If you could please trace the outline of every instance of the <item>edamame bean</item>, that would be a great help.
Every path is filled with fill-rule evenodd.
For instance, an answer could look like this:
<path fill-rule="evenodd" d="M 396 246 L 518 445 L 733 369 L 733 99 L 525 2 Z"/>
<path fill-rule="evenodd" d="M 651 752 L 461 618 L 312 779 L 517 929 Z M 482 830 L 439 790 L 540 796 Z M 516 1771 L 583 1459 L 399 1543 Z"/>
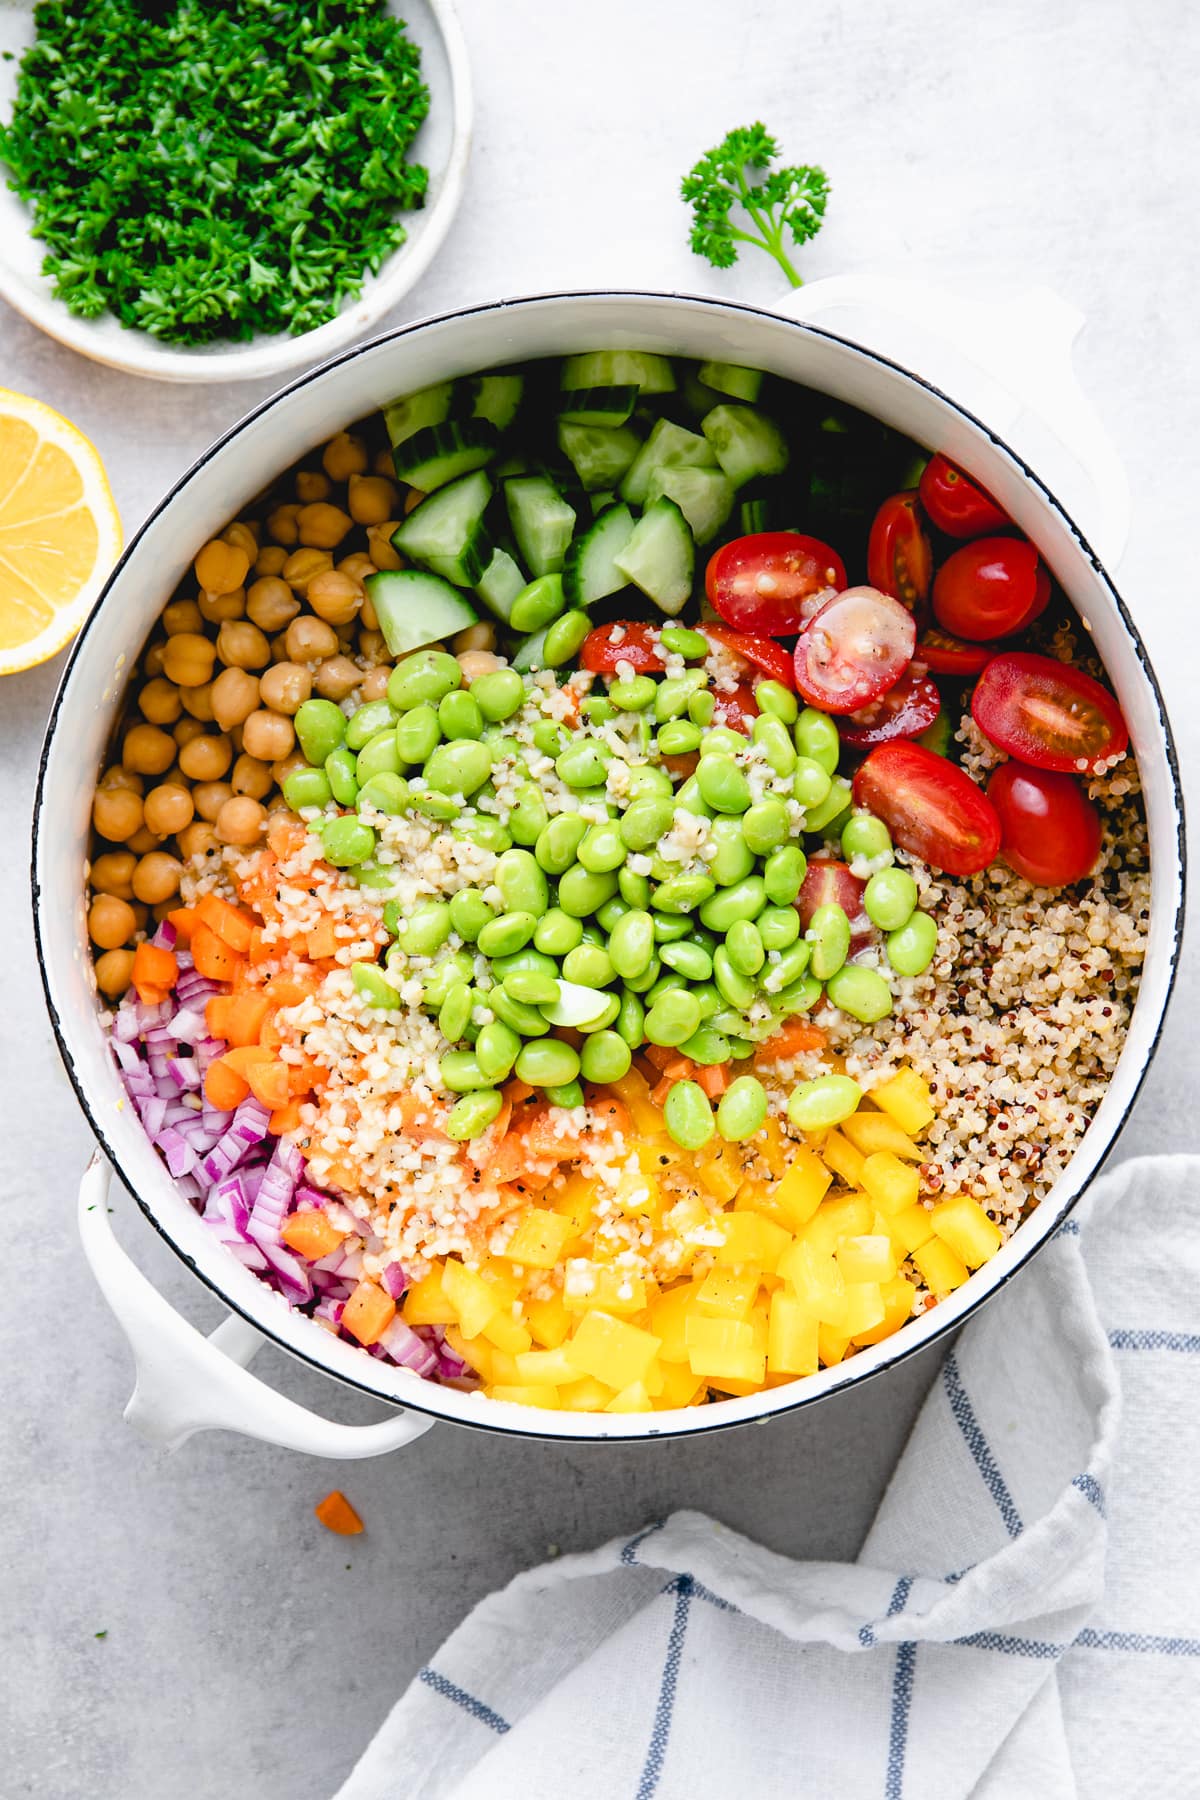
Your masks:
<path fill-rule="evenodd" d="M 401 765 L 393 729 L 387 729 L 374 735 L 358 753 L 356 768 L 356 778 L 361 788 L 376 775 L 384 773 L 397 774 Z"/>
<path fill-rule="evenodd" d="M 474 1047 L 474 1053 L 481 1072 L 492 1081 L 503 1081 L 507 1078 L 523 1045 L 519 1034 L 501 1020 L 494 1019 L 481 1028 Z"/>
<path fill-rule="evenodd" d="M 439 1073 L 443 1086 L 453 1092 L 461 1093 L 490 1087 L 491 1083 L 483 1074 L 473 1051 L 452 1050 L 443 1055 L 439 1064 Z"/>
<path fill-rule="evenodd" d="M 654 699 L 654 712 L 656 721 L 661 724 L 681 717 L 686 711 L 689 698 L 695 690 L 694 683 L 686 677 L 668 677 L 658 683 Z"/>
<path fill-rule="evenodd" d="M 512 847 L 512 837 L 508 830 L 498 819 L 484 815 L 477 815 L 455 828 L 453 835 L 458 839 L 469 841 L 497 855 Z"/>
<path fill-rule="evenodd" d="M 793 985 L 806 975 L 813 957 L 813 947 L 807 940 L 799 940 L 778 954 L 778 960 L 771 964 L 762 983 L 764 991 L 771 995 L 778 995 Z"/>
<path fill-rule="evenodd" d="M 555 976 L 542 969 L 515 969 L 503 977 L 504 990 L 521 1003 L 537 1006 L 551 1005 L 557 1002 L 561 993 L 560 983 Z"/>
<path fill-rule="evenodd" d="M 727 888 L 720 889 L 699 908 L 701 922 L 720 934 L 727 932 L 737 919 L 755 919 L 766 903 L 766 892 L 763 878 L 753 874 Z"/>
<path fill-rule="evenodd" d="M 637 908 L 628 912 L 613 926 L 609 940 L 608 953 L 615 972 L 624 980 L 637 977 L 647 969 L 654 954 L 654 922 L 649 912 Z"/>
<path fill-rule="evenodd" d="M 726 936 L 725 947 L 733 967 L 740 973 L 747 976 L 755 976 L 766 961 L 766 952 L 760 932 L 754 922 L 747 919 L 734 921 Z"/>
<path fill-rule="evenodd" d="M 709 900 L 716 890 L 714 882 L 706 876 L 695 874 L 680 874 L 663 881 L 656 889 L 653 898 L 655 910 L 669 913 L 689 913 Z"/>
<path fill-rule="evenodd" d="M 708 872 L 719 887 L 730 887 L 754 871 L 755 858 L 746 841 L 743 822 L 745 814 L 741 818 L 732 816 L 721 817 L 713 820 L 710 835 L 716 853 L 708 863 Z"/>
<path fill-rule="evenodd" d="M 712 958 L 704 948 L 686 939 L 664 944 L 660 952 L 661 961 L 687 979 L 697 981 L 707 981 L 712 975 Z"/>
<path fill-rule="evenodd" d="M 563 750 L 556 758 L 555 767 L 559 778 L 569 787 L 575 790 L 585 790 L 604 785 L 612 755 L 608 748 L 593 739 L 580 739 Z"/>
<path fill-rule="evenodd" d="M 487 1003 L 494 1015 L 524 1038 L 538 1037 L 549 1033 L 550 1025 L 534 1007 L 516 1000 L 502 987 L 493 987 L 487 994 Z"/>
<path fill-rule="evenodd" d="M 781 907 L 792 905 L 800 893 L 807 867 L 806 856 L 797 846 L 787 846 L 770 854 L 763 871 L 763 879 L 767 898 L 775 905 Z"/>
<path fill-rule="evenodd" d="M 718 726 L 706 734 L 701 749 L 701 756 L 706 757 L 711 755 L 728 756 L 735 755 L 746 748 L 746 737 L 726 726 Z"/>
<path fill-rule="evenodd" d="M 441 901 L 432 901 L 421 904 L 405 917 L 397 940 L 408 955 L 431 956 L 447 941 L 452 929 L 449 903 Z"/>
<path fill-rule="evenodd" d="M 630 771 L 628 783 L 628 796 L 631 804 L 640 799 L 652 797 L 673 799 L 674 785 L 668 772 L 656 765 L 642 764 L 633 767 Z"/>
<path fill-rule="evenodd" d="M 787 1111 L 789 1119 L 802 1131 L 815 1132 L 829 1129 L 841 1123 L 857 1110 L 862 1092 L 852 1078 L 831 1073 L 798 1085 L 789 1097 Z"/>
<path fill-rule="evenodd" d="M 703 796 L 694 774 L 682 784 L 675 794 L 675 808 L 683 810 L 693 815 L 711 819 L 714 813 Z"/>
<path fill-rule="evenodd" d="M 664 755 L 682 755 L 689 754 L 699 749 L 703 735 L 701 728 L 690 720 L 678 718 L 661 725 L 657 735 L 658 749 Z"/>
<path fill-rule="evenodd" d="M 534 856 L 540 867 L 550 875 L 562 876 L 575 864 L 577 850 L 588 830 L 587 822 L 576 813 L 562 813 L 553 818 L 539 835 L 534 846 Z"/>
<path fill-rule="evenodd" d="M 489 722 L 503 722 L 520 710 L 525 698 L 525 687 L 520 672 L 510 668 L 501 668 L 479 676 L 471 683 L 470 692 L 485 720 Z"/>
<path fill-rule="evenodd" d="M 492 767 L 491 746 L 478 741 L 463 739 L 439 745 L 426 764 L 424 774 L 430 790 L 447 795 L 467 797 L 476 792 L 490 776 Z"/>
<path fill-rule="evenodd" d="M 619 893 L 627 907 L 646 911 L 650 907 L 651 893 L 651 885 L 648 877 L 644 874 L 636 873 L 626 863 L 618 871 Z"/>
<path fill-rule="evenodd" d="M 842 907 L 834 902 L 816 907 L 804 937 L 812 947 L 811 966 L 814 977 L 826 982 L 844 964 L 850 948 L 851 932 L 849 921 Z"/>
<path fill-rule="evenodd" d="M 725 814 L 742 814 L 750 807 L 752 796 L 746 776 L 731 758 L 719 755 L 702 754 L 695 777 L 700 792 L 707 804 L 717 812 Z"/>
<path fill-rule="evenodd" d="M 483 1133 L 495 1120 L 503 1109 L 505 1097 L 495 1089 L 485 1088 L 464 1095 L 451 1108 L 446 1120 L 445 1131 L 450 1139 L 458 1141 L 475 1138 Z"/>
<path fill-rule="evenodd" d="M 438 706 L 439 725 L 445 738 L 449 740 L 480 739 L 485 721 L 481 709 L 470 691 L 465 689 L 456 689 L 444 696 Z"/>
<path fill-rule="evenodd" d="M 723 1002 L 718 989 L 712 981 L 692 984 L 691 991 L 700 1005 L 702 1020 L 707 1020 L 716 1012 L 722 1008 Z"/>
<path fill-rule="evenodd" d="M 472 958 L 467 952 L 457 951 L 438 961 L 434 969 L 422 979 L 422 1002 L 433 1011 L 439 1010 L 451 988 L 458 982 L 469 983 L 474 970 Z M 389 951 L 389 958 L 394 951 Z"/>
<path fill-rule="evenodd" d="M 758 683 L 755 689 L 755 698 L 761 713 L 770 715 L 780 720 L 787 726 L 794 726 L 798 717 L 798 703 L 793 692 L 777 681 L 770 680 Z"/>
<path fill-rule="evenodd" d="M 494 878 L 501 895 L 506 912 L 528 912 L 539 918 L 549 905 L 549 891 L 546 876 L 533 855 L 528 850 L 515 848 L 505 852 L 498 860 Z"/>
<path fill-rule="evenodd" d="M 663 626 L 659 635 L 662 648 L 671 654 L 677 654 L 688 660 L 701 660 L 708 656 L 711 647 L 709 641 L 698 631 L 675 624 Z"/>
<path fill-rule="evenodd" d="M 471 1019 L 474 1002 L 474 991 L 466 982 L 458 981 L 450 987 L 438 1012 L 438 1028 L 450 1044 L 456 1044 L 462 1037 Z"/>
<path fill-rule="evenodd" d="M 539 787 L 531 782 L 526 782 L 519 788 L 516 802 L 509 815 L 508 825 L 515 842 L 524 846 L 533 846 L 549 822 L 549 815 L 545 800 Z"/>
<path fill-rule="evenodd" d="M 561 1039 L 547 1038 L 524 1044 L 516 1059 L 515 1071 L 519 1079 L 535 1087 L 560 1087 L 577 1079 L 580 1072 L 580 1059 L 577 1051 Z"/>
<path fill-rule="evenodd" d="M 662 914 L 655 912 L 653 918 L 655 941 L 660 944 L 677 941 L 690 935 L 692 928 L 692 918 L 686 914 L 672 915 Z"/>
<path fill-rule="evenodd" d="M 645 971 L 640 975 L 626 978 L 626 985 L 631 991 L 640 995 L 648 992 L 657 982 L 661 974 L 661 963 L 656 953 L 652 958 Z"/>
<path fill-rule="evenodd" d="M 614 992 L 606 995 L 603 1010 L 593 1019 L 580 1025 L 579 1030 L 586 1035 L 601 1030 L 607 1029 L 613 1025 L 619 1013 L 620 1007 L 620 996 Z"/>
<path fill-rule="evenodd" d="M 773 1011 L 785 1016 L 809 1013 L 820 999 L 823 992 L 821 983 L 811 974 L 806 974 L 802 978 L 773 997 Z"/>
<path fill-rule="evenodd" d="M 512 973 L 522 971 L 535 971 L 557 978 L 559 970 L 555 959 L 541 952 L 533 945 L 527 945 L 510 954 L 491 959 L 493 977 L 504 983 Z"/>
<path fill-rule="evenodd" d="M 752 731 L 753 742 L 763 750 L 768 765 L 774 774 L 781 777 L 791 774 L 795 767 L 797 758 L 791 736 L 784 722 L 767 713 L 755 719 Z"/>
<path fill-rule="evenodd" d="M 608 1027 L 587 1035 L 581 1049 L 580 1056 L 582 1076 L 588 1081 L 605 1084 L 619 1080 L 628 1072 L 632 1060 L 631 1049 L 619 1032 Z"/>
<path fill-rule="evenodd" d="M 462 671 L 455 657 L 446 652 L 430 648 L 421 650 L 405 658 L 395 666 L 388 680 L 386 697 L 396 712 L 404 712 L 422 705 L 436 706 L 443 696 L 462 685 Z"/>
<path fill-rule="evenodd" d="M 571 916 L 556 907 L 546 912 L 538 921 L 533 940 L 536 949 L 547 955 L 562 958 L 582 941 L 583 927 L 581 919 Z"/>
<path fill-rule="evenodd" d="M 459 815 L 462 809 L 462 803 L 452 795 L 411 786 L 409 804 L 411 809 L 436 822 L 443 823 L 453 822 Z"/>
<path fill-rule="evenodd" d="M 713 979 L 720 995 L 729 1005 L 742 1013 L 753 1003 L 757 996 L 757 989 L 754 982 L 735 968 L 726 948 L 723 944 L 713 954 Z"/>
<path fill-rule="evenodd" d="M 562 574 L 541 575 L 529 583 L 518 593 L 513 602 L 508 623 L 515 632 L 530 634 L 550 624 L 562 615 L 566 606 Z"/>
<path fill-rule="evenodd" d="M 768 798 L 751 805 L 741 818 L 741 828 L 748 848 L 757 855 L 764 855 L 786 842 L 789 832 L 788 810 L 780 800 Z"/>
<path fill-rule="evenodd" d="M 592 825 L 580 843 L 577 852 L 577 860 L 584 868 L 593 873 L 607 873 L 620 867 L 625 861 L 627 850 L 616 822 L 610 822 Z"/>
<path fill-rule="evenodd" d="M 466 942 L 473 943 L 477 940 L 480 930 L 495 918 L 496 914 L 479 889 L 471 887 L 459 890 L 449 901 L 449 913 L 452 929 Z"/>
<path fill-rule="evenodd" d="M 352 878 L 357 887 L 378 890 L 390 888 L 394 880 L 394 872 L 380 867 L 372 862 L 356 866 Z"/>
<path fill-rule="evenodd" d="M 587 918 L 617 892 L 617 879 L 614 873 L 592 873 L 577 863 L 560 877 L 558 891 L 558 903 L 561 910 L 577 918 Z"/>
<path fill-rule="evenodd" d="M 832 778 L 818 762 L 808 757 L 800 757 L 797 762 L 792 779 L 792 794 L 798 803 L 808 809 L 814 809 L 827 799 L 832 786 Z"/>
<path fill-rule="evenodd" d="M 559 1086 L 548 1087 L 544 1090 L 548 1101 L 553 1106 L 569 1110 L 584 1105 L 585 1097 L 581 1084 L 576 1080 Z"/>
<path fill-rule="evenodd" d="M 664 1106 L 664 1120 L 668 1133 L 674 1142 L 684 1149 L 695 1150 L 702 1148 L 712 1137 L 716 1128 L 710 1103 L 702 1088 L 695 1081 L 676 1081 L 668 1092 Z"/>
<path fill-rule="evenodd" d="M 674 970 L 666 969 L 646 992 L 646 1005 L 651 1008 L 664 994 L 672 992 L 683 992 L 690 991 L 686 977 Z"/>
<path fill-rule="evenodd" d="M 348 721 L 344 740 L 348 748 L 357 752 L 363 749 L 374 736 L 395 726 L 397 713 L 386 700 L 377 700 L 358 707 Z"/>
<path fill-rule="evenodd" d="M 357 803 L 358 791 L 355 755 L 344 745 L 334 750 L 325 760 L 324 770 L 333 797 L 341 806 L 353 806 Z"/>
<path fill-rule="evenodd" d="M 595 723 L 606 723 L 617 716 L 617 710 L 608 699 L 602 696 L 589 696 L 582 704 L 581 710 L 586 718 Z"/>
<path fill-rule="evenodd" d="M 794 906 L 779 907 L 768 904 L 758 916 L 755 924 L 765 950 L 783 950 L 796 941 L 800 934 L 800 917 Z"/>
<path fill-rule="evenodd" d="M 795 745 L 800 754 L 817 762 L 830 775 L 836 772 L 840 755 L 840 741 L 836 726 L 828 715 L 807 706 L 800 712 L 794 730 Z"/>
<path fill-rule="evenodd" d="M 395 986 L 387 980 L 381 969 L 375 963 L 357 962 L 350 967 L 354 989 L 372 1006 L 385 1009 L 399 1008 L 400 996 Z"/>
<path fill-rule="evenodd" d="M 282 785 L 282 791 L 289 807 L 296 812 L 308 807 L 322 808 L 331 802 L 332 792 L 328 777 L 323 768 L 306 767 L 294 769 L 285 779 Z"/>
<path fill-rule="evenodd" d="M 752 1137 L 763 1127 L 767 1112 L 767 1098 L 765 1088 L 754 1076 L 738 1076 L 724 1092 L 717 1107 L 716 1120 L 718 1132 L 726 1141 L 739 1142 Z"/>
<path fill-rule="evenodd" d="M 569 743 L 567 733 L 554 720 L 542 718 L 532 726 L 531 734 L 535 748 L 542 754 L 555 759 Z"/>
<path fill-rule="evenodd" d="M 373 855 L 376 845 L 376 835 L 373 829 L 349 815 L 340 815 L 326 821 L 321 829 L 321 839 L 325 860 L 335 867 L 346 868 L 365 862 Z"/>
<path fill-rule="evenodd" d="M 501 915 L 483 926 L 477 939 L 477 946 L 482 955 L 489 957 L 501 957 L 509 955 L 523 947 L 532 937 L 537 921 L 536 914 L 525 910 L 514 910 Z"/>
<path fill-rule="evenodd" d="M 608 689 L 608 698 L 612 706 L 619 712 L 643 712 L 653 704 L 657 685 L 648 675 L 637 675 L 612 682 Z"/>
<path fill-rule="evenodd" d="M 432 705 L 419 704 L 403 714 L 395 728 L 395 737 L 400 761 L 412 765 L 424 765 L 440 741 L 441 733 L 436 711 Z"/>
<path fill-rule="evenodd" d="M 618 893 L 605 902 L 598 908 L 595 918 L 596 925 L 606 934 L 611 932 L 620 918 L 630 909 L 629 903 Z M 588 935 L 584 941 L 591 941 Z"/>
<path fill-rule="evenodd" d="M 824 801 L 814 808 L 807 809 L 804 825 L 805 832 L 824 832 L 827 826 L 837 829 L 837 822 L 851 802 L 852 792 L 850 782 L 841 776 L 832 779 L 829 793 Z"/>
<path fill-rule="evenodd" d="M 695 724 L 705 727 L 710 725 L 715 713 L 716 702 L 714 694 L 705 688 L 693 693 L 688 702 L 688 716 Z"/>
<path fill-rule="evenodd" d="M 868 881 L 863 898 L 864 907 L 870 920 L 882 929 L 890 932 L 898 930 L 906 924 L 916 908 L 918 896 L 917 884 L 909 872 L 901 867 L 893 867 L 876 872 Z"/>
<path fill-rule="evenodd" d="M 846 823 L 841 834 L 841 843 L 844 857 L 849 863 L 858 858 L 872 861 L 892 853 L 892 840 L 887 827 L 882 820 L 866 811 L 856 811 Z"/>
<path fill-rule="evenodd" d="M 359 806 L 366 805 L 385 815 L 397 816 L 406 812 L 409 802 L 409 787 L 404 778 L 395 773 L 380 773 L 371 777 L 361 789 L 358 798 Z M 385 885 L 390 885 L 395 871 L 387 874 Z"/>
<path fill-rule="evenodd" d="M 293 720 L 296 736 L 306 759 L 311 765 L 323 765 L 328 757 L 342 744 L 345 738 L 347 721 L 341 710 L 334 702 L 324 699 L 308 699 L 299 706 Z"/>
<path fill-rule="evenodd" d="M 607 950 L 584 942 L 568 953 L 563 961 L 563 973 L 568 980 L 587 987 L 602 988 L 608 986 L 616 977 L 616 971 Z"/>
<path fill-rule="evenodd" d="M 900 976 L 913 977 L 923 973 L 933 959 L 937 946 L 937 926 L 932 916 L 922 911 L 915 911 L 903 927 L 890 933 L 887 942 L 887 954 L 892 967 Z"/>
<path fill-rule="evenodd" d="M 892 994 L 887 982 L 877 971 L 865 966 L 845 965 L 827 981 L 826 997 L 842 1010 L 866 1024 L 873 1024 L 892 1012 Z"/>
<path fill-rule="evenodd" d="M 557 668 L 571 661 L 579 651 L 591 629 L 591 620 L 585 612 L 574 610 L 564 614 L 549 627 L 543 649 L 542 661 L 546 668 Z"/>
<path fill-rule="evenodd" d="M 728 1060 L 730 1053 L 729 1039 L 726 1035 L 703 1023 L 698 1030 L 679 1047 L 681 1053 L 702 1066 L 716 1066 Z"/>
<path fill-rule="evenodd" d="M 671 989 L 654 1000 L 645 1018 L 645 1033 L 648 1041 L 660 1046 L 677 1046 L 696 1031 L 701 1021 L 699 1004 L 686 989 Z"/>

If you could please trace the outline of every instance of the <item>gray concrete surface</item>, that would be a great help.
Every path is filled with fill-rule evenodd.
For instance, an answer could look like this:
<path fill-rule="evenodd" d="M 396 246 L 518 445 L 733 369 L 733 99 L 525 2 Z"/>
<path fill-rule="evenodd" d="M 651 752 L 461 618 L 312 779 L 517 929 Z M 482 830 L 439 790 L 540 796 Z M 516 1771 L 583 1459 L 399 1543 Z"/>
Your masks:
<path fill-rule="evenodd" d="M 929 1360 L 796 1420 L 674 1446 L 566 1450 L 438 1429 L 406 1452 L 370 1465 L 324 1465 L 223 1436 L 195 1440 L 170 1459 L 148 1450 L 120 1420 L 131 1372 L 123 1340 L 89 1278 L 71 1227 L 72 1196 L 90 1141 L 55 1054 L 34 970 L 24 872 L 37 748 L 59 666 L 5 682 L 0 709 L 0 839 L 8 848 L 0 958 L 0 1217 L 12 1284 L 0 1318 L 5 1399 L 0 1421 L 0 1794 L 82 1800 L 318 1800 L 336 1787 L 392 1699 L 476 1599 L 556 1546 L 581 1549 L 675 1505 L 697 1506 L 796 1556 L 853 1555 L 930 1374 Z M 624 281 L 769 299 L 780 287 L 766 261 L 718 277 L 688 253 L 677 181 L 696 155 L 734 123 L 765 118 L 795 159 L 823 161 L 835 182 L 829 224 L 802 264 L 809 275 L 869 268 L 1048 283 L 1089 312 L 1081 370 L 1126 456 L 1136 496 L 1135 532 L 1120 576 L 1164 679 L 1189 780 L 1200 766 L 1200 717 L 1195 706 L 1195 428 L 1200 372 L 1195 316 L 1198 39 L 1186 0 L 1029 0 L 968 9 L 945 0 L 837 0 L 819 9 L 763 0 L 736 9 L 698 0 L 563 6 L 548 0 L 461 0 L 479 91 L 478 139 L 467 198 L 445 253 L 398 317 L 411 317 L 502 293 Z M 258 396 L 248 387 L 193 391 L 135 382 L 78 360 L 0 307 L 0 380 L 65 410 L 100 446 L 130 533 L 172 477 Z M 1196 968 L 1188 961 L 1162 1053 L 1118 1153 L 1194 1147 Z M 127 1204 L 117 1218 L 123 1239 L 185 1315 L 211 1327 L 219 1312 Z M 372 1409 L 270 1352 L 259 1366 L 293 1395 L 341 1418 L 369 1418 Z M 368 1522 L 367 1536 L 344 1545 L 315 1525 L 312 1504 L 332 1485 L 345 1486 Z"/>

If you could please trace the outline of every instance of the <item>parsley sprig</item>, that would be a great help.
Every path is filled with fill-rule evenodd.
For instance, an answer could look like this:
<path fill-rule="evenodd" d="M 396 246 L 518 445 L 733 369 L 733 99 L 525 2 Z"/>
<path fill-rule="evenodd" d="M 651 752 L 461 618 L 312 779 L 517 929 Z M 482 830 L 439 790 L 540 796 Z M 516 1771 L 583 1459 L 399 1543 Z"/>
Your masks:
<path fill-rule="evenodd" d="M 33 207 L 34 234 L 48 247 L 42 268 L 71 311 L 89 318 L 111 311 L 122 323 L 184 346 L 286 331 L 297 335 L 330 319 L 407 236 L 397 213 L 424 205 L 428 171 L 406 158 L 429 105 L 418 49 L 378 0 L 168 0 L 41 0 L 35 11 L 37 38 L 22 62 L 13 117 L 0 131 L 0 162 L 8 165 L 9 185 Z"/>
<path fill-rule="evenodd" d="M 775 258 L 794 288 L 803 284 L 785 249 L 785 232 L 797 246 L 810 240 L 822 226 L 830 185 L 823 169 L 806 165 L 769 169 L 778 154 L 778 144 L 761 123 L 731 131 L 720 145 L 704 154 L 682 182 L 682 197 L 693 206 L 693 223 L 690 239 L 692 249 L 719 268 L 728 268 L 737 261 L 739 242 L 759 247 Z M 753 231 L 733 223 L 731 216 L 736 205 Z M 747 172 L 770 170 L 763 180 L 754 181 Z"/>

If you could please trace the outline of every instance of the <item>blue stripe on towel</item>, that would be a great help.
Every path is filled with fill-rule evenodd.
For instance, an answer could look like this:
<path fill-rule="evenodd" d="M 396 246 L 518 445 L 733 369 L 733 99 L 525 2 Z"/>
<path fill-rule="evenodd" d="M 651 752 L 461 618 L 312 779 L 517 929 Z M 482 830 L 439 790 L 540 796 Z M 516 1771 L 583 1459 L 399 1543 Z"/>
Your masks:
<path fill-rule="evenodd" d="M 1110 1345 L 1117 1350 L 1142 1351 L 1164 1350 L 1188 1354 L 1200 1353 L 1200 1335 L 1159 1329 L 1151 1330 L 1117 1329 L 1108 1333 Z"/>
<path fill-rule="evenodd" d="M 1090 1473 L 1084 1472 L 1072 1478 L 1072 1487 L 1077 1488 L 1096 1509 L 1103 1519 L 1106 1515 L 1106 1506 L 1103 1491 L 1100 1485 Z"/>
<path fill-rule="evenodd" d="M 901 1576 L 898 1580 L 890 1600 L 885 1616 L 891 1618 L 903 1611 L 913 1584 L 914 1576 Z M 858 1634 L 860 1642 L 867 1648 L 875 1644 L 875 1625 L 868 1623 L 861 1627 Z"/>
<path fill-rule="evenodd" d="M 1098 1631 L 1085 1627 L 1074 1642 L 1082 1647 L 1144 1654 L 1189 1657 L 1200 1657 L 1200 1640 L 1192 1638 L 1158 1636 L 1150 1634 L 1113 1631 Z"/>
<path fill-rule="evenodd" d="M 911 1641 L 898 1645 L 894 1672 L 885 1789 L 885 1800 L 902 1800 L 909 1719 L 913 1691 L 917 1645 Z"/>
<path fill-rule="evenodd" d="M 999 1510 L 1009 1536 L 1015 1538 L 1023 1529 L 1021 1518 L 1005 1482 L 995 1462 L 962 1381 L 956 1356 L 952 1351 L 946 1358 L 942 1372 L 943 1383 L 952 1415 L 959 1426 L 969 1450 L 983 1479 Z"/>
<path fill-rule="evenodd" d="M 625 1565 L 632 1566 L 637 1564 L 636 1550 L 649 1537 L 664 1528 L 666 1522 L 665 1518 L 660 1518 L 649 1525 L 624 1545 L 620 1553 L 620 1562 Z"/>
<path fill-rule="evenodd" d="M 440 1695 L 460 1707 L 479 1722 L 502 1736 L 512 1728 L 509 1723 L 492 1709 L 441 1674 L 427 1665 L 419 1671 L 418 1678 Z"/>
<path fill-rule="evenodd" d="M 668 1586 L 676 1591 L 676 1601 L 673 1621 L 668 1640 L 654 1722 L 640 1782 L 636 1792 L 636 1800 L 649 1800 L 656 1791 L 665 1760 L 677 1691 L 678 1676 L 693 1590 L 692 1578 L 685 1574 L 678 1577 Z"/>

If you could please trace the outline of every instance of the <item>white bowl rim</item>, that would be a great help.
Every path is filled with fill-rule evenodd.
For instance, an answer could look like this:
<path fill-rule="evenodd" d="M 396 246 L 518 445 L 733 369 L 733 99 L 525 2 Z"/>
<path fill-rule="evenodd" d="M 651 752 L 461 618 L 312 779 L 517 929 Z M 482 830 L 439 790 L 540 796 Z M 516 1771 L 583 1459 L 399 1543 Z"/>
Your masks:
<path fill-rule="evenodd" d="M 99 1146 L 144 1215 L 182 1263 L 226 1306 L 282 1351 L 330 1379 L 388 1405 L 480 1431 L 553 1442 L 634 1442 L 685 1437 L 769 1422 L 873 1379 L 905 1360 L 942 1342 L 1011 1281 L 1057 1234 L 1101 1171 L 1137 1100 L 1160 1044 L 1180 966 L 1187 899 L 1187 852 L 1182 776 L 1174 733 L 1152 661 L 1126 603 L 1088 540 L 1047 484 L 998 432 L 936 385 L 898 361 L 827 328 L 740 301 L 668 290 L 586 288 L 548 291 L 474 303 L 398 325 L 305 372 L 254 407 L 215 440 L 174 483 L 137 529 L 75 640 L 54 699 L 39 760 L 32 819 L 31 889 L 35 946 L 48 1014 L 68 1078 Z M 53 995 L 41 924 L 40 843 L 46 772 L 64 695 L 87 632 L 141 538 L 200 470 L 252 423 L 308 383 L 380 345 L 465 316 L 597 298 L 615 302 L 661 301 L 760 318 L 827 341 L 886 368 L 938 399 L 1008 457 L 1045 504 L 1056 513 L 1106 589 L 1156 703 L 1176 825 L 1174 842 L 1176 894 L 1160 1009 L 1124 1109 L 1090 1170 L 1051 1207 L 1049 1194 L 1021 1223 L 1027 1237 L 1020 1254 L 973 1294 L 962 1288 L 872 1349 L 872 1360 L 855 1358 L 775 1388 L 679 1411 L 645 1415 L 564 1414 L 485 1399 L 478 1414 L 454 1404 L 462 1395 L 419 1380 L 405 1382 L 403 1393 L 390 1394 L 292 1341 L 262 1315 L 252 1315 L 192 1259 L 122 1170 L 78 1072 Z M 426 1387 L 452 1397 L 450 1406 L 424 1397 Z M 1082 1144 L 1051 1192 L 1062 1188 Z M 554 1429 L 556 1417 L 573 1421 L 570 1430 Z"/>

